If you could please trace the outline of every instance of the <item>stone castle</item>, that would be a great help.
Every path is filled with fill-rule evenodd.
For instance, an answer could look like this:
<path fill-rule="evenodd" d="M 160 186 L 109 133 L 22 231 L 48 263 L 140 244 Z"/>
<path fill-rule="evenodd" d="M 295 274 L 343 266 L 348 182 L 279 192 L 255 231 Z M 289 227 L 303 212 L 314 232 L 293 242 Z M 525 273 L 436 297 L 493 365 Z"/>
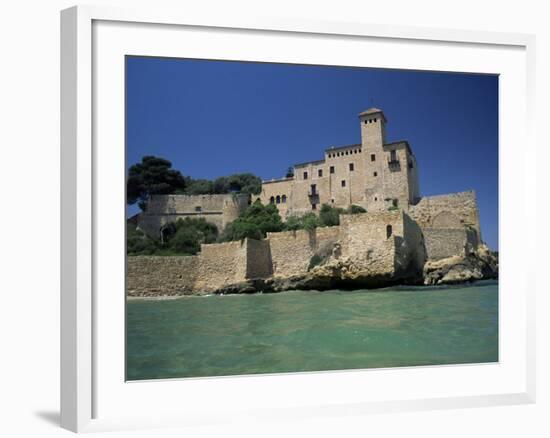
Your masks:
<path fill-rule="evenodd" d="M 495 260 L 487 260 L 488 249 L 482 244 L 477 201 L 473 191 L 426 197 L 420 197 L 417 161 L 407 141 L 385 143 L 387 118 L 380 109 L 372 108 L 359 114 L 361 144 L 326 148 L 324 159 L 295 165 L 293 176 L 263 182 L 260 196 L 236 195 L 158 195 L 150 198 L 147 210 L 138 217 L 138 226 L 152 236 L 162 236 L 163 226 L 181 217 L 201 217 L 222 229 L 255 200 L 276 205 L 283 219 L 319 211 L 322 203 L 343 209 L 356 204 L 368 212 L 354 215 L 342 214 L 339 226 L 318 229 L 269 233 L 266 239 L 202 245 L 200 255 L 183 257 L 129 257 L 127 290 L 130 295 L 202 293 L 261 290 L 282 290 L 290 288 L 324 288 L 342 285 L 377 286 L 404 281 L 419 282 L 431 264 L 444 259 L 464 260 L 483 249 L 485 260 L 477 265 L 469 279 L 495 275 Z M 438 278 L 432 271 L 430 282 L 444 281 L 445 272 Z M 448 278 L 468 279 L 468 274 L 455 274 Z M 311 266 L 314 259 L 318 266 Z"/>
<path fill-rule="evenodd" d="M 384 211 L 392 207 L 398 207 L 406 211 L 420 200 L 417 165 L 415 157 L 408 143 L 404 141 L 386 143 L 386 118 L 380 109 L 372 108 L 359 114 L 361 133 L 361 144 L 325 148 L 324 159 L 295 165 L 293 177 L 263 182 L 260 200 L 265 203 L 270 202 L 276 204 L 283 218 L 293 214 L 300 215 L 317 210 L 321 204 L 328 204 L 335 207 L 345 208 L 353 204 L 361 206 L 370 212 Z"/>

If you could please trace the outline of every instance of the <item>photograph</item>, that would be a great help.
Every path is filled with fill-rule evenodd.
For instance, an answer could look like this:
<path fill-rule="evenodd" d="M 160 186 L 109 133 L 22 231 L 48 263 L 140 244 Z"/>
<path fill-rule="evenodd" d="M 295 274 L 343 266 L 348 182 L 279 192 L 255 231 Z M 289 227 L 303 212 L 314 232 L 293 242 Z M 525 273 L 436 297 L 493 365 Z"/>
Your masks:
<path fill-rule="evenodd" d="M 126 223 L 126 381 L 433 366 L 499 363 L 499 75 L 341 66 L 138 56 L 125 56 L 125 131 Z"/>

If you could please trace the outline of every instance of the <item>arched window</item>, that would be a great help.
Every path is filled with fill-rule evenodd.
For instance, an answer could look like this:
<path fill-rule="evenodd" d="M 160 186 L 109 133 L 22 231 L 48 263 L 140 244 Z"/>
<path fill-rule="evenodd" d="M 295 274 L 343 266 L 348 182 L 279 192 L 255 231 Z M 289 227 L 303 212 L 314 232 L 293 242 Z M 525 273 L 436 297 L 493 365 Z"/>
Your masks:
<path fill-rule="evenodd" d="M 281 203 L 286 203 L 287 198 L 286 195 L 282 195 L 281 201 L 283 202 Z"/>
<path fill-rule="evenodd" d="M 386 232 L 387 238 L 390 238 L 392 234 L 392 225 L 387 225 L 386 230 Z"/>
<path fill-rule="evenodd" d="M 281 201 L 281 199 L 279 195 L 277 195 L 276 198 L 276 202 L 278 205 Z"/>
<path fill-rule="evenodd" d="M 270 198 L 270 203 L 273 204 L 275 203 L 275 199 L 272 195 Z"/>

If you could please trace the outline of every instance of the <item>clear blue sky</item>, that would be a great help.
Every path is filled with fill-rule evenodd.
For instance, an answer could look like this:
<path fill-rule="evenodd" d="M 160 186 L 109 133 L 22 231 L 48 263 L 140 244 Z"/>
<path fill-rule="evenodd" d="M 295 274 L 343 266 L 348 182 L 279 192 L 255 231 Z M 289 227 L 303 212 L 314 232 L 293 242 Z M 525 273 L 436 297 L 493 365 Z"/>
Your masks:
<path fill-rule="evenodd" d="M 251 172 L 265 179 L 282 176 L 291 164 L 323 158 L 324 147 L 360 143 L 360 126 L 356 114 L 372 106 L 382 108 L 388 120 L 387 141 L 408 140 L 417 158 L 420 175 L 420 188 L 422 196 L 474 189 L 477 193 L 483 238 L 491 248 L 498 249 L 498 76 L 357 68 L 136 57 L 128 57 L 126 73 L 127 95 L 127 158 L 129 166 L 141 160 L 143 155 L 156 155 L 167 159 L 186 176 L 211 179 L 234 173 Z"/>

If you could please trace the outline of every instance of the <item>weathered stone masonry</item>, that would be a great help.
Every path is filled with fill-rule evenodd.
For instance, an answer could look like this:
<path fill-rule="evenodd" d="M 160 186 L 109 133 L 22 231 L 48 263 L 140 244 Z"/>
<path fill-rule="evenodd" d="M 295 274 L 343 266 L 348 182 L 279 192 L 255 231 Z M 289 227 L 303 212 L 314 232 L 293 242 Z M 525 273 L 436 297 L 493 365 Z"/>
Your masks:
<path fill-rule="evenodd" d="M 155 239 L 161 238 L 163 228 L 166 224 L 174 222 L 181 218 L 201 218 L 217 226 L 221 232 L 226 225 L 235 220 L 248 206 L 250 196 L 242 194 L 213 194 L 209 195 L 153 195 L 149 197 L 146 210 L 138 215 L 138 227 Z"/>
<path fill-rule="evenodd" d="M 248 238 L 243 241 L 202 245 L 200 254 L 196 256 L 167 257 L 159 256 L 140 256 L 128 257 L 128 269 L 127 292 L 130 296 L 152 295 L 207 294 L 248 280 L 272 278 L 289 278 L 306 275 L 310 269 L 311 259 L 315 255 L 347 261 L 357 266 L 364 277 L 375 278 L 399 278 L 412 270 L 420 271 L 425 259 L 421 235 L 415 223 L 402 211 L 387 212 L 341 215 L 341 226 L 267 234 L 267 238 L 260 241 Z"/>

